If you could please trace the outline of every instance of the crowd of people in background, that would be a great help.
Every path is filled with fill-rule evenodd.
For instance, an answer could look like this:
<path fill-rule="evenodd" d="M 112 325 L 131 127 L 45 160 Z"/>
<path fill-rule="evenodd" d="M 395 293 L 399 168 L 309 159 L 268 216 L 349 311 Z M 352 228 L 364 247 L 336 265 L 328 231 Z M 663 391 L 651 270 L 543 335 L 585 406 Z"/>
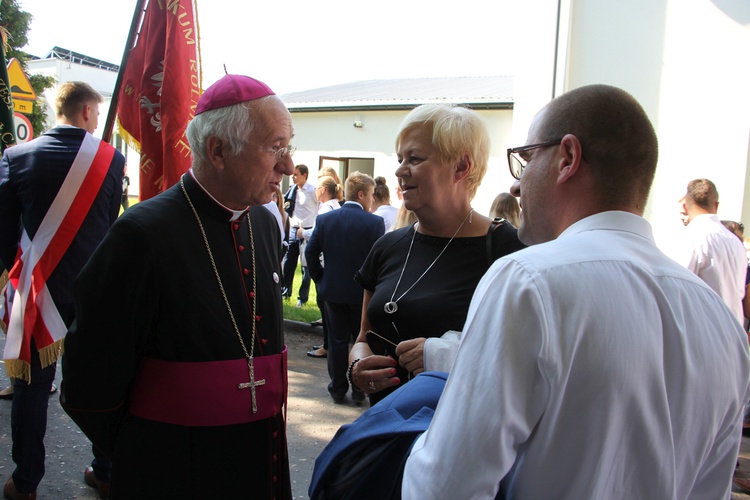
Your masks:
<path fill-rule="evenodd" d="M 31 143 L 6 150 L 0 163 L 0 261 L 11 277 L 3 313 L 9 328 L 5 359 L 14 383 L 0 397 L 14 400 L 11 424 L 15 469 L 3 488 L 6 499 L 33 499 L 44 472 L 46 405 L 63 345 L 61 405 L 92 442 L 94 458 L 83 479 L 104 498 L 292 498 L 285 429 L 287 384 L 282 305 L 307 306 L 313 284 L 324 337 L 306 355 L 326 359 L 331 402 L 372 406 L 321 453 L 310 489 L 310 498 L 334 498 L 333 491 L 375 488 L 406 498 L 728 498 L 744 428 L 750 428 L 750 361 L 747 336 L 750 313 L 750 274 L 743 223 L 719 219 L 719 190 L 708 178 L 689 181 L 677 212 L 685 227 L 679 255 L 668 256 L 658 249 L 644 213 L 658 158 L 658 140 L 641 104 L 620 88 L 603 85 L 584 86 L 555 98 L 534 117 L 525 145 L 508 149 L 508 167 L 516 182 L 499 192 L 486 214 L 471 205 L 488 168 L 492 139 L 479 113 L 459 105 L 425 104 L 410 110 L 395 132 L 396 168 L 394 178 L 294 164 L 292 115 L 267 85 L 247 76 L 227 75 L 203 92 L 186 133 L 192 152 L 192 166 L 176 185 L 152 199 L 129 206 L 123 156 L 93 139 L 101 96 L 81 81 L 63 84 L 58 102 L 58 126 Z M 68 182 L 89 175 L 98 179 L 69 189 Z M 750 493 L 750 481 L 734 477 L 734 485 Z M 50 152 L 53 139 L 64 143 L 64 154 Z M 372 467 L 350 465 L 377 456 Z M 143 470 L 159 456 L 159 470 Z M 282 194 L 284 175 L 292 182 Z"/>

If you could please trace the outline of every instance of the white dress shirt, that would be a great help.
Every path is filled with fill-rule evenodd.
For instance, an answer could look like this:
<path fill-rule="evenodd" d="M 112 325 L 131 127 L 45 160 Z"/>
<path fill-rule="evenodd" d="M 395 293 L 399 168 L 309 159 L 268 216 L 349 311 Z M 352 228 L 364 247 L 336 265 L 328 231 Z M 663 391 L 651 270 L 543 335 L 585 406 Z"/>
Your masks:
<path fill-rule="evenodd" d="M 480 282 L 472 300 L 459 352 L 429 430 L 417 439 L 405 468 L 402 489 L 403 499 L 494 499 L 500 489 L 507 499 L 728 499 L 740 442 L 743 401 L 747 401 L 750 372 L 747 336 L 722 300 L 705 283 L 657 250 L 647 220 L 625 212 L 604 212 L 576 222 L 553 241 L 528 248 L 496 261 Z"/>
<path fill-rule="evenodd" d="M 277 202 L 273 200 L 263 205 L 268 210 L 273 214 L 277 221 L 277 223 L 280 229 L 280 238 L 283 245 L 284 241 L 284 226 L 283 217 L 278 207 Z"/>
<path fill-rule="evenodd" d="M 678 261 L 701 278 L 716 292 L 721 296 L 733 312 L 740 323 L 744 323 L 744 316 L 742 303 L 745 293 L 745 279 L 748 265 L 745 248 L 737 236 L 726 228 L 716 214 L 703 214 L 693 218 L 686 229 L 687 238 L 685 255 Z"/>
<path fill-rule="evenodd" d="M 373 213 L 383 218 L 386 232 L 390 231 L 394 224 L 396 220 L 398 213 L 398 208 L 391 205 L 380 205 Z"/>
<path fill-rule="evenodd" d="M 315 187 L 307 182 L 301 188 L 296 189 L 296 200 L 293 215 L 290 221 L 291 228 L 299 227 L 304 228 L 309 228 L 313 226 L 317 213 L 318 204 L 315 192 Z"/>

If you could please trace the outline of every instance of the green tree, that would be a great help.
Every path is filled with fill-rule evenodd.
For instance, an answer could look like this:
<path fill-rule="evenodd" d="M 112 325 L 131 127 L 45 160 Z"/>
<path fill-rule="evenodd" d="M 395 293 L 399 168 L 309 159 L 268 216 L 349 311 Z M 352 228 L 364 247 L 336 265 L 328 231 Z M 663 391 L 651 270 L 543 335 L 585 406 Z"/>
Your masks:
<path fill-rule="evenodd" d="M 27 35 L 32 18 L 32 14 L 22 11 L 16 0 L 0 0 L 0 25 L 7 30 L 8 36 L 6 59 L 17 58 L 28 77 L 28 70 L 27 62 L 31 57 L 20 49 L 26 45 L 28 41 Z M 32 75 L 28 78 L 31 85 L 37 95 L 37 99 L 33 104 L 32 112 L 28 117 L 31 122 L 36 138 L 49 128 L 46 112 L 46 104 L 43 94 L 46 89 L 53 87 L 56 82 L 54 78 L 40 75 Z"/>

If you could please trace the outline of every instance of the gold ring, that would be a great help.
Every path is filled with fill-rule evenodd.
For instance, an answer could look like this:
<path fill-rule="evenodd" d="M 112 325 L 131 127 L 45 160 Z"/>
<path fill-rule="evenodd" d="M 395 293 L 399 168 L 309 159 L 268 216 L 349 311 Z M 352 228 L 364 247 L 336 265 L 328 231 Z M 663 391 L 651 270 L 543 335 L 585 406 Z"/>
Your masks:
<path fill-rule="evenodd" d="M 375 391 L 376 389 L 374 381 L 370 381 L 369 384 L 369 386 L 370 390 Z"/>

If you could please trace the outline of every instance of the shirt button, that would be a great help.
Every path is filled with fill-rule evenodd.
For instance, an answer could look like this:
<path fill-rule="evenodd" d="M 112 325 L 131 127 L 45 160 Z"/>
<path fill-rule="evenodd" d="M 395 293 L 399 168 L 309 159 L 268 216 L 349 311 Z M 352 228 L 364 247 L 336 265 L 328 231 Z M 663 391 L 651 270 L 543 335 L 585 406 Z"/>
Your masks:
<path fill-rule="evenodd" d="M 273 432 L 272 436 L 274 439 L 278 437 L 278 432 L 274 431 L 276 432 Z"/>
<path fill-rule="evenodd" d="M 255 315 L 255 320 L 258 322 L 260 322 L 262 318 L 262 316 L 261 315 L 257 315 L 256 317 Z"/>
<path fill-rule="evenodd" d="M 245 247 L 243 245 L 239 245 L 238 248 L 240 252 L 244 251 Z"/>
<path fill-rule="evenodd" d="M 244 270 L 243 268 L 243 273 L 246 275 L 248 275 L 250 271 L 249 270 L 245 268 Z"/>
<path fill-rule="evenodd" d="M 238 223 L 234 223 L 233 226 L 234 230 L 238 230 L 239 229 L 239 225 Z"/>
<path fill-rule="evenodd" d="M 262 345 L 266 345 L 268 341 L 268 339 L 261 339 L 261 343 Z"/>

